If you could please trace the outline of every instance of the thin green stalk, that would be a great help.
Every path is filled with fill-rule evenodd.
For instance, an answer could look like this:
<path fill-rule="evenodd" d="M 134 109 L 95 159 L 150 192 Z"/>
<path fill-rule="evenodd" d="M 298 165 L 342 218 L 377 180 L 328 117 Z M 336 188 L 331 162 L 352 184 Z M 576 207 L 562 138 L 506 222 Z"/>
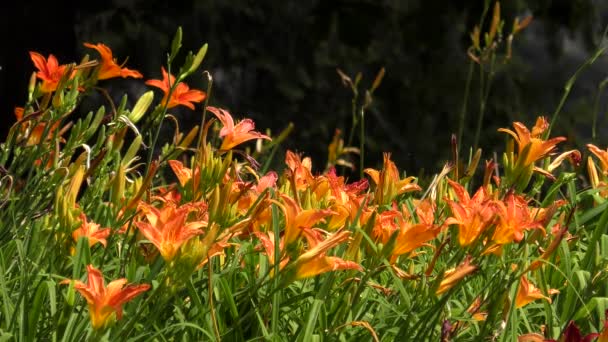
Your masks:
<path fill-rule="evenodd" d="M 274 340 L 276 340 L 279 335 L 279 319 L 281 294 L 279 281 L 280 263 L 281 254 L 280 247 L 280 238 L 279 215 L 276 203 L 272 205 L 271 210 L 274 239 L 274 265 L 272 265 L 274 270 L 273 283 L 272 310 L 271 331 Z M 275 197 L 274 191 L 270 194 Z"/>
<path fill-rule="evenodd" d="M 463 144 L 462 140 L 465 122 L 469 96 L 472 79 L 475 63 L 471 60 L 469 63 L 469 69 L 465 85 L 465 89 L 462 108 L 461 109 L 459 120 L 459 125 L 457 138 L 458 150 L 459 153 Z"/>
<path fill-rule="evenodd" d="M 480 110 L 478 118 L 473 147 L 474 145 L 473 151 L 477 151 L 481 132 L 483 121 L 485 115 L 487 100 L 488 99 L 492 83 L 494 76 L 495 54 L 492 54 L 487 77 L 487 84 L 484 85 L 484 73 L 483 66 L 484 65 L 480 64 Z"/>
<path fill-rule="evenodd" d="M 365 111 L 363 107 L 360 110 L 361 119 L 360 126 L 360 152 L 359 150 L 360 160 L 359 168 L 360 174 L 360 179 L 363 179 L 364 175 L 363 171 L 364 169 L 364 160 L 365 130 Z"/>
<path fill-rule="evenodd" d="M 574 84 L 578 78 L 581 73 L 588 67 L 592 65 L 608 48 L 608 46 L 600 46 L 589 59 L 586 60 L 584 64 L 579 67 L 566 83 L 564 87 L 564 92 L 557 107 L 552 116 L 549 127 L 545 132 L 543 136 L 544 140 L 548 138 L 553 127 L 567 99 Z M 604 42 L 606 38 L 608 31 L 608 26 L 603 35 L 602 42 Z"/>
<path fill-rule="evenodd" d="M 352 89 L 353 93 L 353 96 L 351 104 L 351 119 L 352 117 L 351 128 L 349 134 L 349 135 L 346 146 L 351 146 L 354 135 L 355 130 L 358 123 L 358 120 L 356 112 L 357 106 L 358 94 L 357 90 L 353 87 Z"/>
<path fill-rule="evenodd" d="M 209 72 L 205 71 L 204 70 L 203 74 L 207 75 L 208 81 L 207 91 L 207 95 L 203 104 L 202 117 L 201 125 L 200 125 L 198 138 L 197 143 L 197 148 L 201 148 L 201 144 L 203 132 L 205 126 L 207 109 L 209 100 L 211 96 L 212 87 L 213 81 L 213 79 Z"/>
<path fill-rule="evenodd" d="M 160 121 L 157 128 L 152 141 L 151 145 L 149 146 L 150 150 L 148 156 L 146 166 L 146 170 L 145 174 L 147 174 L 149 170 L 153 157 L 155 148 L 158 140 L 164 119 L 165 114 L 166 115 L 168 104 L 172 94 L 176 88 L 175 86 L 181 81 L 178 79 L 175 80 L 174 84 L 171 84 L 171 77 L 168 78 L 169 91 L 166 98 L 166 102 L 162 106 L 160 113 Z M 167 65 L 167 71 L 168 75 L 171 75 L 171 59 L 169 59 Z"/>
<path fill-rule="evenodd" d="M 608 83 L 608 78 L 606 78 L 599 84 L 597 92 L 595 98 L 593 110 L 592 125 L 592 141 L 593 143 L 597 143 L 597 137 L 596 133 L 597 123 L 597 118 L 599 110 L 601 95 L 604 89 Z"/>
<path fill-rule="evenodd" d="M 221 338 L 215 313 L 215 308 L 213 298 L 214 293 L 213 292 L 213 281 L 212 283 L 213 273 L 211 261 L 209 257 L 207 257 L 208 275 L 208 291 L 210 311 L 211 319 L 212 321 L 213 331 L 215 335 L 216 341 L 221 341 Z"/>

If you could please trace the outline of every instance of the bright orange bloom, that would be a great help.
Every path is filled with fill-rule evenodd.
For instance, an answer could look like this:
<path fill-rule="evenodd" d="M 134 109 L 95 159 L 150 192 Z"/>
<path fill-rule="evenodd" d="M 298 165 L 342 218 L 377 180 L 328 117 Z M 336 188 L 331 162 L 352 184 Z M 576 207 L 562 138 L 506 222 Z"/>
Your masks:
<path fill-rule="evenodd" d="M 321 221 L 326 217 L 335 213 L 330 210 L 324 209 L 312 209 L 302 210 L 298 204 L 290 197 L 282 193 L 281 198 L 284 203 L 283 207 L 285 215 L 285 231 L 284 236 L 286 245 L 288 245 L 295 241 L 302 233 L 302 228 L 310 228 L 317 223 Z"/>
<path fill-rule="evenodd" d="M 107 243 L 106 239 L 110 235 L 111 231 L 110 228 L 99 229 L 100 225 L 96 223 L 92 222 L 88 222 L 86 215 L 82 212 L 80 216 L 81 222 L 81 226 L 72 233 L 73 240 L 77 242 L 80 237 L 88 237 L 88 243 L 90 247 L 98 243 L 102 244 L 105 248 Z"/>
<path fill-rule="evenodd" d="M 480 311 L 482 303 L 481 298 L 477 297 L 471 304 L 467 309 L 467 313 L 471 314 L 472 318 L 476 321 L 485 321 L 487 317 L 487 312 L 483 311 Z"/>
<path fill-rule="evenodd" d="M 122 67 L 122 65 L 118 65 L 117 61 L 113 56 L 111 49 L 103 43 L 93 44 L 88 43 L 84 43 L 84 46 L 90 48 L 94 49 L 100 53 L 101 59 L 101 63 L 98 75 L 98 79 L 101 80 L 118 77 L 126 78 L 128 77 L 139 78 L 143 78 L 142 74 L 137 71 Z"/>
<path fill-rule="evenodd" d="M 604 175 L 608 175 L 608 150 L 603 150 L 592 144 L 587 144 L 588 149 L 600 160 L 600 164 L 602 172 Z"/>
<path fill-rule="evenodd" d="M 551 298 L 543 295 L 541 291 L 528 281 L 525 275 L 520 278 L 520 283 L 516 297 L 515 302 L 516 308 L 520 308 L 538 299 L 544 299 L 551 303 Z M 549 294 L 554 294 L 560 292 L 556 290 L 552 289 L 549 290 Z"/>
<path fill-rule="evenodd" d="M 346 184 L 343 176 L 337 176 L 335 168 L 331 167 L 326 175 L 317 177 L 314 193 L 317 195 L 317 199 L 325 198 L 328 202 L 332 203 L 329 208 L 335 212 L 328 225 L 328 230 L 334 230 L 342 227 L 348 218 L 354 221 L 366 195 L 361 193 L 368 188 L 368 183 L 367 179 L 363 179 L 357 182 Z M 323 183 L 326 179 L 328 194 L 323 194 L 318 183 Z"/>
<path fill-rule="evenodd" d="M 189 213 L 201 209 L 195 205 L 185 205 L 180 207 L 167 203 L 160 209 L 143 202 L 140 202 L 139 208 L 146 215 L 148 222 L 139 221 L 134 223 L 146 238 L 157 247 L 165 261 L 171 261 L 176 255 L 181 246 L 191 238 L 204 232 L 200 228 L 206 226 L 207 222 L 203 221 L 185 222 Z"/>
<path fill-rule="evenodd" d="M 387 243 L 394 232 L 398 230 L 397 218 L 401 218 L 401 213 L 396 210 L 386 210 L 376 216 L 376 219 L 372 231 L 372 236 L 374 240 L 383 244 Z"/>
<path fill-rule="evenodd" d="M 447 291 L 453 287 L 461 280 L 466 276 L 472 273 L 477 270 L 478 266 L 472 264 L 470 256 L 467 256 L 463 262 L 457 267 L 449 270 L 444 273 L 444 276 L 436 292 L 437 295 L 441 294 Z"/>
<path fill-rule="evenodd" d="M 171 168 L 178 179 L 179 182 L 182 187 L 184 186 L 192 179 L 193 173 L 191 169 L 184 166 L 182 162 L 175 160 L 169 160 L 168 162 Z M 195 174 L 198 174 L 198 168 L 195 169 Z"/>
<path fill-rule="evenodd" d="M 597 342 L 608 342 L 608 310 L 606 310 L 605 313 L 605 319 L 603 328 L 599 335 L 597 335 L 598 339 Z"/>
<path fill-rule="evenodd" d="M 362 267 L 358 264 L 352 261 L 345 260 L 341 258 L 326 256 L 326 252 L 330 249 L 349 239 L 350 232 L 346 231 L 333 234 L 325 240 L 321 240 L 320 234 L 307 234 L 310 249 L 302 254 L 294 261 L 293 266 L 295 270 L 294 280 L 298 280 L 307 278 L 331 271 L 352 269 L 362 271 Z M 310 232 L 313 230 L 306 230 Z"/>
<path fill-rule="evenodd" d="M 122 318 L 122 305 L 149 289 L 150 285 L 146 284 L 136 285 L 125 285 L 128 281 L 124 278 L 110 282 L 106 288 L 102 272 L 90 265 L 87 266 L 88 276 L 88 282 L 86 284 L 78 280 L 73 280 L 75 289 L 78 290 L 88 303 L 91 321 L 94 329 L 98 329 L 105 328 L 112 324 L 114 319 L 119 320 Z M 68 283 L 72 280 L 67 280 L 61 283 Z"/>
<path fill-rule="evenodd" d="M 267 188 L 276 188 L 276 181 L 278 180 L 278 176 L 276 172 L 272 171 L 259 178 L 257 185 L 247 182 L 237 180 L 233 184 L 233 191 L 230 197 L 235 199 L 230 201 L 231 202 L 237 201 L 237 207 L 240 213 L 244 214 L 247 213 L 258 198 Z"/>
<path fill-rule="evenodd" d="M 223 126 L 219 134 L 220 138 L 223 138 L 222 144 L 220 150 L 227 151 L 240 144 L 253 139 L 262 139 L 271 140 L 271 138 L 254 130 L 255 126 L 254 122 L 250 119 L 245 119 L 239 122 L 235 125 L 231 114 L 225 110 L 213 107 L 207 107 L 207 109 L 219 119 Z"/>
<path fill-rule="evenodd" d="M 449 217 L 445 222 L 446 225 L 456 224 L 459 228 L 459 241 L 461 246 L 466 246 L 474 242 L 484 230 L 494 222 L 495 216 L 495 206 L 487 195 L 484 187 L 480 187 L 471 199 L 463 186 L 458 183 L 448 179 L 450 185 L 454 191 L 459 201 L 447 200 L 452 212 L 452 217 Z"/>
<path fill-rule="evenodd" d="M 30 51 L 30 57 L 38 71 L 36 74 L 37 78 L 42 80 L 41 92 L 47 93 L 55 91 L 61 78 L 65 72 L 67 65 L 59 65 L 56 57 L 51 53 L 47 59 L 37 52 Z"/>
<path fill-rule="evenodd" d="M 381 204 L 390 204 L 395 197 L 404 193 L 414 191 L 419 191 L 422 189 L 417 184 L 412 183 L 416 178 L 411 176 L 404 179 L 400 179 L 399 171 L 394 163 L 390 159 L 390 153 L 384 153 L 384 162 L 383 169 L 380 171 L 374 169 L 368 168 L 364 170 L 376 185 L 375 198 L 376 203 Z"/>
<path fill-rule="evenodd" d="M 254 235 L 258 237 L 261 243 L 265 253 L 267 255 L 270 266 L 274 266 L 275 262 L 275 240 L 274 233 L 269 231 L 270 232 L 263 233 L 259 231 L 255 231 Z M 284 267 L 289 261 L 289 256 L 285 256 L 280 262 L 279 267 L 280 270 L 284 268 Z M 283 240 L 282 238 L 279 243 L 279 250 L 282 251 L 284 247 Z M 273 274 L 273 271 L 270 272 Z"/>
<path fill-rule="evenodd" d="M 522 197 L 514 194 L 510 192 L 503 201 L 495 201 L 497 212 L 498 220 L 492 240 L 496 243 L 501 245 L 509 243 L 514 241 L 519 242 L 524 238 L 524 230 L 528 230 L 536 228 L 542 230 L 543 228 L 539 220 L 533 219 L 531 212 L 526 200 Z"/>
<path fill-rule="evenodd" d="M 395 261 L 399 255 L 410 254 L 416 249 L 423 246 L 428 242 L 434 239 L 441 231 L 441 226 L 434 225 L 433 218 L 432 207 L 425 201 L 418 205 L 416 211 L 419 221 L 418 223 L 413 223 L 408 210 L 404 204 L 402 207 L 403 216 L 398 220 L 399 226 L 399 232 L 396 238 L 395 247 L 392 252 L 392 261 Z"/>
<path fill-rule="evenodd" d="M 394 205 L 392 210 L 387 210 L 377 215 L 372 232 L 372 237 L 377 241 L 385 245 L 388 243 L 393 234 L 397 234 L 393 251 L 391 253 L 392 257 L 390 262 L 394 262 L 399 255 L 408 254 L 412 252 L 416 249 L 423 246 L 429 241 L 435 238 L 440 232 L 440 227 L 433 224 L 433 217 L 431 212 L 430 221 L 428 216 L 425 212 L 427 206 L 423 205 L 416 208 L 417 215 L 420 221 L 416 224 L 405 206 L 403 206 L 401 211 L 397 210 L 396 205 Z"/>
<path fill-rule="evenodd" d="M 542 135 L 550 125 L 544 117 L 538 117 L 536 123 L 531 132 L 520 122 L 514 122 L 513 125 L 515 131 L 503 128 L 498 129 L 498 131 L 506 133 L 512 136 L 518 145 L 518 158 L 521 157 L 525 149 L 529 147 L 525 160 L 521 161 L 523 168 L 533 164 L 538 160 L 542 159 L 549 155 L 555 148 L 558 143 L 566 140 L 566 137 L 557 137 L 547 140 L 542 140 Z"/>
<path fill-rule="evenodd" d="M 289 150 L 287 150 L 285 158 L 285 163 L 287 164 L 288 168 L 291 173 L 289 178 L 293 178 L 295 182 L 295 186 L 296 190 L 303 190 L 309 187 L 313 184 L 314 180 L 311 169 L 312 169 L 312 162 L 309 156 L 302 159 L 300 155 L 293 152 Z"/>
<path fill-rule="evenodd" d="M 190 89 L 186 83 L 182 82 L 178 83 L 171 94 L 171 98 L 167 101 L 171 87 L 174 86 L 176 81 L 174 75 L 169 75 L 162 66 L 162 71 L 163 79 L 159 80 L 155 79 L 146 81 L 145 84 L 161 89 L 164 94 L 164 96 L 160 103 L 167 104 L 167 109 L 182 105 L 194 110 L 194 103 L 201 103 L 206 97 L 206 93 L 202 91 L 194 89 Z"/>

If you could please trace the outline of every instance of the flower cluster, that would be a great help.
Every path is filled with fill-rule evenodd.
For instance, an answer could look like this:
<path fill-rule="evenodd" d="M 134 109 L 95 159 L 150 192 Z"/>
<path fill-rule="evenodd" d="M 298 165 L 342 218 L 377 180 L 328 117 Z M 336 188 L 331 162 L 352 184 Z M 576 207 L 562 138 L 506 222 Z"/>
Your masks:
<path fill-rule="evenodd" d="M 189 54 L 183 66 L 175 69 L 173 59 L 181 45 L 181 32 L 172 45 L 168 65 L 161 67 L 162 79 L 146 79 L 140 72 L 118 63 L 108 45 L 85 43 L 95 53 L 78 64 L 60 64 L 54 55 L 29 54 L 36 71 L 30 83 L 29 102 L 14 110 L 18 120 L 0 150 L 0 219 L 15 246 L 1 250 L 0 269 L 15 274 L 22 269 L 33 270 L 35 294 L 6 295 L 7 288 L 27 288 L 25 270 L 18 281 L 0 278 L 4 312 L 33 297 L 34 310 L 46 299 L 58 277 L 65 297 L 62 310 L 56 310 L 57 297 L 53 289 L 48 296 L 54 298 L 45 318 L 57 323 L 56 329 L 82 339 L 118 339 L 137 333 L 140 340 L 176 332 L 182 339 L 314 339 L 314 333 L 329 340 L 365 339 L 359 330 L 366 330 L 376 340 L 421 340 L 507 335 L 537 338 L 536 329 L 548 329 L 542 332 L 549 339 L 560 334 L 560 325 L 568 336 L 579 332 L 570 320 L 594 317 L 591 311 L 604 307 L 608 236 L 603 228 L 607 220 L 608 151 L 588 144 L 589 152 L 599 160 L 599 168 L 589 155 L 587 167 L 590 188 L 577 193 L 576 173 L 582 154 L 576 150 L 556 153 L 564 137 L 549 137 L 549 120 L 540 116 L 531 129 L 519 122 L 498 130 L 508 135 L 502 162 L 486 160 L 482 180 L 474 178 L 481 152 L 472 155 L 463 176 L 459 157 L 435 176 L 419 178 L 402 174 L 388 152 L 378 168 L 366 168 L 344 158 L 347 153 L 363 153 L 363 148 L 345 147 L 338 130 L 328 148 L 328 160 L 322 173 L 309 156 L 279 147 L 287 134 L 257 131 L 252 118 L 234 118 L 229 110 L 208 104 L 208 91 L 193 89 L 185 81 L 195 75 L 206 53 L 206 45 L 196 54 Z M 154 91 L 145 92 L 130 109 L 126 98 L 117 105 L 110 100 L 95 113 L 76 119 L 72 115 L 85 97 L 113 78 L 133 78 L 163 92 L 154 107 Z M 202 123 L 182 133 L 177 118 L 167 111 L 180 105 Z M 158 147 L 161 128 L 167 122 L 176 128 L 170 142 Z M 359 168 L 361 179 L 348 179 L 346 171 Z M 29 244 L 44 241 L 39 257 Z M 90 329 L 84 333 L 88 320 L 80 320 L 80 312 L 89 312 Z M 586 324 L 606 336 L 603 324 Z M 18 320 L 36 320 L 36 310 Z M 45 322 L 34 326 L 44 331 L 52 329 Z M 104 274 L 117 276 L 106 285 Z M 81 280 L 82 269 L 86 264 L 86 281 Z M 76 290 L 85 301 L 74 301 Z M 50 259 L 45 272 L 31 266 L 42 267 Z"/>

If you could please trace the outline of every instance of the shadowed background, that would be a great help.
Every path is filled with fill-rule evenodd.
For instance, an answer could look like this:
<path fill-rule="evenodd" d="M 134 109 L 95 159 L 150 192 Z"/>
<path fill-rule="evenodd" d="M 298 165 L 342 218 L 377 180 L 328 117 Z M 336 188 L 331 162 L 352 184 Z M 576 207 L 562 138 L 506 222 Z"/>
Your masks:
<path fill-rule="evenodd" d="M 378 166 L 384 151 L 391 151 L 398 166 L 414 174 L 424 169 L 434 173 L 449 157 L 450 134 L 457 131 L 469 64 L 466 51 L 470 43 L 468 34 L 479 20 L 484 0 L 456 1 L 299 1 L 183 1 L 179 7 L 167 1 L 114 0 L 105 3 L 66 1 L 36 3 L 20 2 L 1 5 L 2 50 L 0 58 L 0 108 L 3 114 L 2 137 L 14 120 L 13 107 L 25 103 L 29 76 L 34 69 L 27 53 L 32 49 L 46 56 L 53 52 L 62 64 L 78 60 L 86 53 L 96 55 L 82 46 L 83 42 L 103 42 L 112 48 L 120 63 L 129 56 L 127 66 L 143 73 L 146 79 L 160 78 L 160 67 L 165 61 L 165 53 L 178 26 L 183 26 L 185 50 L 196 50 L 206 41 L 210 48 L 202 67 L 214 76 L 212 104 L 225 107 L 237 118 L 252 117 L 261 131 L 269 127 L 276 134 L 290 122 L 295 123 L 295 130 L 284 147 L 311 155 L 316 170 L 325 166 L 328 145 L 336 127 L 347 133 L 350 128 L 351 92 L 341 84 L 336 67 L 352 76 L 361 70 L 364 84 L 370 84 L 379 68 L 386 67 L 386 75 L 366 116 L 366 166 Z M 550 115 L 558 104 L 565 82 L 599 45 L 603 29 L 608 22 L 608 2 L 596 0 L 503 1 L 502 10 L 508 32 L 515 16 L 534 15 L 533 23 L 515 40 L 512 60 L 499 68 L 490 93 L 481 138 L 485 158 L 491 157 L 492 147 L 501 150 L 504 136 L 495 130 L 519 119 L 529 125 L 537 114 Z M 565 107 L 555 133 L 567 136 L 571 144 L 589 143 L 591 134 L 590 122 L 598 85 L 606 77 L 608 59 L 602 57 L 583 73 Z M 464 147 L 472 145 L 479 105 L 478 72 L 473 78 L 463 142 Z M 110 89 L 116 101 L 125 90 L 133 103 L 146 89 L 140 81 L 112 80 L 101 84 Z M 599 145 L 608 144 L 605 100 L 599 100 Z M 200 112 L 173 111 L 188 125 L 200 122 Z M 187 81 L 192 87 L 204 88 L 206 82 L 198 72 Z M 94 96 L 92 100 L 104 104 L 103 98 Z"/>

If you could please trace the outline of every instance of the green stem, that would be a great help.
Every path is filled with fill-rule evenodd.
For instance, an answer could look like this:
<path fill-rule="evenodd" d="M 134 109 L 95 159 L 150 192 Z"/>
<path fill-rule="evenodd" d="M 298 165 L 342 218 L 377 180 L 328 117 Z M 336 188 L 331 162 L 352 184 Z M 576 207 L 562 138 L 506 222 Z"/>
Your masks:
<path fill-rule="evenodd" d="M 180 78 L 175 80 L 174 84 L 171 84 L 171 76 L 168 80 L 169 84 L 169 91 L 167 95 L 166 102 L 162 106 L 160 117 L 160 121 L 154 135 L 148 156 L 146 166 L 146 174 L 148 173 L 153 157 L 155 148 L 159 137 L 162 126 L 168 107 L 168 105 L 176 84 L 179 84 Z M 167 70 L 168 75 L 171 75 L 171 60 L 169 57 L 168 61 Z"/>
<path fill-rule="evenodd" d="M 208 104 L 211 94 L 212 89 L 213 79 L 210 74 L 206 71 L 202 73 L 207 74 L 208 80 L 207 95 L 203 105 L 203 113 L 201 124 L 199 129 L 199 133 L 197 143 L 197 148 L 201 148 L 201 144 L 204 127 L 205 127 L 206 115 Z"/>
<path fill-rule="evenodd" d="M 600 101 L 601 95 L 604 89 L 608 83 L 608 78 L 606 78 L 599 84 L 597 92 L 595 98 L 593 111 L 592 124 L 592 142 L 597 143 L 596 137 L 597 137 L 596 133 L 597 123 L 597 118 L 599 110 Z"/>
<path fill-rule="evenodd" d="M 492 54 L 487 77 L 486 84 L 484 82 L 483 66 L 484 65 L 480 64 L 480 112 L 478 118 L 474 142 L 473 147 L 474 145 L 473 151 L 477 151 L 478 147 L 483 120 L 485 113 L 486 106 L 494 76 L 495 55 Z"/>
<path fill-rule="evenodd" d="M 465 90 L 464 94 L 463 103 L 460 114 L 459 123 L 458 136 L 457 134 L 458 153 L 463 145 L 462 139 L 464 128 L 467 108 L 468 104 L 468 100 L 470 91 L 470 87 L 474 70 L 474 62 L 470 61 L 469 65 L 469 69 L 465 86 Z"/>
<path fill-rule="evenodd" d="M 364 167 L 364 156 L 365 134 L 365 113 L 364 108 L 361 108 L 360 111 L 361 118 L 360 129 L 360 163 L 359 167 L 360 175 L 360 179 L 363 179 L 364 175 L 363 173 Z"/>

